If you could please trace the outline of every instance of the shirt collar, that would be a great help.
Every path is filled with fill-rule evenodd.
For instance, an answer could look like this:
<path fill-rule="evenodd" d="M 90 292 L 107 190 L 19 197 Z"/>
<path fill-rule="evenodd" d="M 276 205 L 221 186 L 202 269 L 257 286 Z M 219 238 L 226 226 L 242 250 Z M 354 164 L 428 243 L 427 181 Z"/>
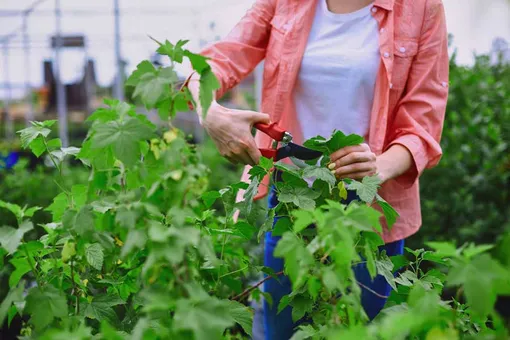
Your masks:
<path fill-rule="evenodd" d="M 374 6 L 380 7 L 389 11 L 393 10 L 395 0 L 375 0 L 374 2 Z"/>

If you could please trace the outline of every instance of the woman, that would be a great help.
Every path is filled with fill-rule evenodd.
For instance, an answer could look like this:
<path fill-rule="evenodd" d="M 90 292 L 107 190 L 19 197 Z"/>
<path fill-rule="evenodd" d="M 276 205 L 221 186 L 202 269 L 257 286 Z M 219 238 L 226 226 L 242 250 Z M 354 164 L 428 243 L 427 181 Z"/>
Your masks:
<path fill-rule="evenodd" d="M 229 109 L 213 103 L 203 124 L 222 155 L 232 161 L 255 165 L 260 157 L 257 147 L 270 147 L 270 138 L 260 133 L 253 140 L 250 127 L 257 122 L 276 121 L 299 142 L 316 135 L 329 136 L 334 129 L 365 136 L 367 144 L 340 149 L 332 155 L 330 167 L 338 178 L 361 179 L 365 176 L 377 174 L 382 182 L 380 193 L 399 213 L 400 217 L 391 230 L 385 229 L 383 236 L 387 253 L 392 256 L 403 253 L 403 240 L 419 230 L 421 219 L 418 179 L 424 169 L 437 165 L 442 153 L 439 143 L 442 130 L 448 91 L 448 67 L 447 34 L 442 0 L 258 0 L 225 39 L 206 48 L 202 54 L 211 58 L 209 62 L 221 85 L 217 98 L 241 81 L 264 59 L 264 69 L 261 113 Z M 290 289 L 271 279 L 266 282 L 265 288 L 273 297 L 273 308 L 265 305 L 264 314 L 266 339 L 288 339 L 294 331 L 289 309 L 277 315 L 278 300 Z M 363 290 L 363 305 L 370 318 L 374 318 L 384 305 L 384 299 Z M 365 271 L 357 269 L 357 278 L 384 297 L 390 292 L 389 285 L 379 277 L 372 283 Z M 265 242 L 266 250 L 265 263 L 281 271 L 282 261 L 271 256 L 277 240 L 269 233 Z M 193 76 L 188 86 L 197 100 L 198 83 Z M 273 194 L 269 204 L 276 204 Z"/>

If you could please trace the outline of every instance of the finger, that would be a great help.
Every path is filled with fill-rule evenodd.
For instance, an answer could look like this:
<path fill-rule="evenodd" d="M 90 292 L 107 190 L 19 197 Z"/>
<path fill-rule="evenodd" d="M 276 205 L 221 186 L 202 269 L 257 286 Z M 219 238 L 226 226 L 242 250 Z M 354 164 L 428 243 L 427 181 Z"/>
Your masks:
<path fill-rule="evenodd" d="M 364 162 L 360 163 L 355 163 L 340 167 L 340 168 L 333 170 L 332 171 L 333 174 L 338 177 L 344 176 L 347 174 L 362 172 L 374 172 L 375 174 L 376 169 L 375 164 L 370 162 Z"/>
<path fill-rule="evenodd" d="M 370 177 L 375 175 L 375 172 L 371 171 L 366 171 L 364 172 L 359 172 L 351 173 L 340 176 L 339 175 L 339 179 L 348 179 L 361 180 L 365 177 Z"/>
<path fill-rule="evenodd" d="M 252 163 L 249 164 L 252 165 L 258 164 L 261 156 L 261 154 L 256 144 L 253 139 L 252 139 L 248 145 L 246 150 L 252 162 Z"/>
<path fill-rule="evenodd" d="M 361 152 L 365 151 L 365 147 L 361 145 L 355 145 L 353 146 L 348 146 L 340 149 L 331 154 L 330 157 L 331 161 L 333 162 L 351 153 L 356 152 Z"/>
<path fill-rule="evenodd" d="M 335 161 L 330 163 L 330 170 L 331 169 L 340 168 L 340 167 L 355 163 L 366 162 L 375 162 L 376 158 L 375 154 L 371 152 L 364 151 L 362 152 L 353 152 L 346 155 Z M 332 164 L 334 164 L 334 167 L 331 165 Z"/>
<path fill-rule="evenodd" d="M 269 124 L 270 122 L 270 117 L 268 114 L 254 111 L 244 111 L 246 115 L 246 117 L 250 123 L 252 125 L 258 123 L 264 123 Z"/>

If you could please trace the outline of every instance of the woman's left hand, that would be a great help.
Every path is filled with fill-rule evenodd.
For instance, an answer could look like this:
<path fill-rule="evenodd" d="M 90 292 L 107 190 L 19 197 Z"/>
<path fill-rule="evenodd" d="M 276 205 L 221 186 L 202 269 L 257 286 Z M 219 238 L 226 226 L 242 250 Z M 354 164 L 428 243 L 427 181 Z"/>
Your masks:
<path fill-rule="evenodd" d="M 328 167 L 335 176 L 340 179 L 347 178 L 359 180 L 366 176 L 372 176 L 378 173 L 377 161 L 377 157 L 371 150 L 367 143 L 354 146 L 348 146 L 338 150 L 330 155 L 330 163 Z"/>

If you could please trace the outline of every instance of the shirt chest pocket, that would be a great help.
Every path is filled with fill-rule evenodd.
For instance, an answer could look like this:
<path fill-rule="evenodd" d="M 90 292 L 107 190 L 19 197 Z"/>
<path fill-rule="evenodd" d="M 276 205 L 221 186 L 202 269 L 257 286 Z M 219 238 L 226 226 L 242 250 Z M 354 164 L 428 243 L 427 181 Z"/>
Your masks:
<path fill-rule="evenodd" d="M 403 40 L 395 39 L 394 44 L 394 56 L 392 76 L 392 89 L 403 89 L 406 87 L 408 75 L 413 61 L 418 51 L 418 42 L 413 40 Z"/>

